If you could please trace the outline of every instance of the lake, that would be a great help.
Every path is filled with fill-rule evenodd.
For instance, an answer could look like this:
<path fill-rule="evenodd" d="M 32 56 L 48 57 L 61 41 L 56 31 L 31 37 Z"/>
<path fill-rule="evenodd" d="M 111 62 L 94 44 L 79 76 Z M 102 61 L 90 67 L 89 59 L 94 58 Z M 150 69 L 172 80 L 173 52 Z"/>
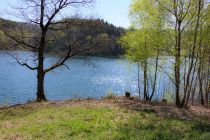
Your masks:
<path fill-rule="evenodd" d="M 128 91 L 135 95 L 138 93 L 137 70 L 137 64 L 131 64 L 125 59 L 106 58 L 100 57 L 88 57 L 86 58 L 73 58 L 66 62 L 70 69 L 65 68 L 67 67 L 62 67 L 51 72 L 46 75 L 45 80 L 45 93 L 49 101 L 50 100 L 64 100 L 76 98 L 78 99 L 87 98 L 100 98 L 107 95 L 109 93 L 113 93 L 119 95 L 124 95 L 124 91 Z M 1 53 L 0 56 L 0 105 L 25 103 L 28 101 L 36 99 L 36 71 L 32 71 L 28 69 L 17 64 L 15 60 L 7 54 Z M 158 75 L 158 78 L 156 98 L 160 98 L 164 92 L 166 92 L 165 84 L 168 80 L 164 73 L 163 73 Z M 46 57 L 45 66 L 48 66 L 57 60 L 57 57 L 52 55 L 47 55 Z M 26 59 L 35 54 L 27 52 L 19 51 L 17 53 L 19 58 Z M 143 92 L 143 77 L 140 81 L 141 85 L 141 89 Z M 142 77 L 142 71 L 141 74 Z"/>

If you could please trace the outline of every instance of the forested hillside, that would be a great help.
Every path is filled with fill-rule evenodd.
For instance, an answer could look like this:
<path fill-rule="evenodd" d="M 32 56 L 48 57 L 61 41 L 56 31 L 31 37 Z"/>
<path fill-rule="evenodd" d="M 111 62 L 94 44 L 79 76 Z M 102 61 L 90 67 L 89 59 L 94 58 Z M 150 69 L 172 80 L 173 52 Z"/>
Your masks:
<path fill-rule="evenodd" d="M 120 27 L 116 27 L 113 25 L 108 23 L 103 20 L 97 19 L 62 19 L 59 24 L 54 25 L 53 29 L 48 33 L 47 37 L 49 40 L 45 51 L 48 53 L 57 53 L 64 52 L 65 48 L 63 44 L 69 43 L 69 42 L 73 43 L 76 41 L 78 47 L 87 46 L 93 47 L 93 44 L 95 49 L 87 53 L 91 55 L 115 56 L 123 54 L 123 50 L 121 46 L 117 42 L 118 38 L 123 35 L 126 30 Z M 36 25 L 25 23 L 18 22 L 2 19 L 0 19 L 0 22 L 3 29 L 7 29 L 10 32 L 14 32 L 14 34 L 19 34 L 24 33 L 31 37 L 24 38 L 26 42 L 29 42 L 35 45 L 39 42 L 35 39 L 39 36 L 39 29 Z M 0 31 L 0 49 L 12 50 L 16 49 L 17 50 L 25 50 L 28 48 L 24 46 L 16 43 L 7 37 L 3 35 L 3 31 Z M 71 40 L 68 39 L 71 38 Z"/>

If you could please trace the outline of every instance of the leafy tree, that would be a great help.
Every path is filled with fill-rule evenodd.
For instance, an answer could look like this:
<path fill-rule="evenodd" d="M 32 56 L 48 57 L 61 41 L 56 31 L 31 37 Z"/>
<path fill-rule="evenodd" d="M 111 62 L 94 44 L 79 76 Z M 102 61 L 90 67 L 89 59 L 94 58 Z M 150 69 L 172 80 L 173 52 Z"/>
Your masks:
<path fill-rule="evenodd" d="M 166 41 L 164 37 L 165 34 L 163 28 L 165 26 L 164 19 L 165 21 L 164 12 L 159 5 L 154 2 L 156 1 L 150 0 L 133 0 L 131 6 L 130 12 L 131 22 L 132 20 L 134 30 L 131 30 L 123 36 L 120 40 L 121 44 L 126 48 L 126 55 L 131 61 L 136 62 L 142 66 L 144 70 L 144 99 L 147 100 L 152 100 L 153 97 L 155 92 L 158 68 L 159 60 L 159 56 L 164 48 Z M 152 88 L 152 92 L 151 94 L 147 93 L 149 92 L 148 88 L 148 71 L 149 67 L 148 66 L 150 60 L 151 62 L 151 58 L 155 58 L 155 68 L 153 84 Z"/>
<path fill-rule="evenodd" d="M 148 78 L 147 77 L 149 61 L 156 56 L 156 68 L 158 68 L 158 64 L 159 56 L 165 55 L 174 57 L 174 66 L 173 68 L 174 74 L 172 78 L 169 74 L 169 77 L 174 84 L 175 88 L 176 105 L 179 107 L 187 107 L 190 98 L 194 101 L 194 96 L 198 86 L 199 88 L 199 96 L 203 105 L 208 105 L 209 85 L 209 55 L 207 55 L 209 52 L 209 35 L 208 31 L 209 27 L 209 2 L 205 0 L 133 0 L 131 6 L 130 14 L 134 29 L 129 31 L 121 40 L 123 46 L 127 48 L 126 55 L 128 58 L 135 62 L 141 62 L 141 64 L 144 69 L 144 98 L 147 100 L 151 99 L 148 95 L 152 96 L 154 93 L 148 94 L 147 85 Z M 154 92 L 156 78 L 154 78 L 153 87 Z M 205 92 L 205 102 L 204 99 L 204 90 Z"/>

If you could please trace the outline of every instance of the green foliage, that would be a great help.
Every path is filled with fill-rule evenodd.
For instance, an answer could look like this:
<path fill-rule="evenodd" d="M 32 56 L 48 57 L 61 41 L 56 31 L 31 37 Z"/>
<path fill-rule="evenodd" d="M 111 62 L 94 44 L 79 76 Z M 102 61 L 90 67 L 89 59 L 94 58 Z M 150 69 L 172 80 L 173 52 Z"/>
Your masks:
<path fill-rule="evenodd" d="M 127 32 L 124 36 L 119 39 L 119 41 L 126 50 L 126 57 L 135 62 L 139 62 L 142 61 L 144 62 L 158 54 L 161 55 L 161 53 L 166 48 L 168 40 L 164 37 L 169 33 L 167 30 L 162 29 L 166 26 L 164 22 L 166 17 L 164 16 L 165 12 L 162 8 L 161 6 L 157 5 L 155 1 L 153 0 L 133 0 L 130 9 L 130 14 L 131 20 L 133 24 L 132 29 Z"/>

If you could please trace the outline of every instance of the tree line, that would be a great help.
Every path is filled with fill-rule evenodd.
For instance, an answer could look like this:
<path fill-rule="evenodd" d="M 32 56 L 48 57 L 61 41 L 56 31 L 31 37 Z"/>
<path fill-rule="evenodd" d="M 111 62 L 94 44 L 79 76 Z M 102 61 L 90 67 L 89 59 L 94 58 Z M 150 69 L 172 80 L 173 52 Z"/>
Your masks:
<path fill-rule="evenodd" d="M 57 25 L 53 25 L 53 28 L 62 28 L 62 30 L 57 30 L 57 29 L 49 31 L 48 37 L 51 41 L 47 45 L 45 52 L 48 53 L 62 53 L 66 51 L 62 44 L 64 42 L 78 40 L 82 40 L 76 44 L 79 46 L 92 46 L 93 41 L 95 45 L 95 49 L 87 53 L 88 55 L 111 56 L 119 56 L 123 54 L 125 50 L 121 46 L 117 41 L 119 37 L 125 33 L 125 28 L 117 27 L 101 19 L 84 19 L 74 17 L 76 18 L 66 18 L 59 20 Z M 39 36 L 36 34 L 35 36 L 34 32 L 38 32 L 39 28 L 36 24 L 11 21 L 10 20 L 0 19 L 1 27 L 5 30 L 15 33 L 19 36 L 23 33 L 31 36 L 27 38 L 25 36 L 24 39 L 25 41 L 34 45 L 37 45 L 37 40 L 35 39 Z M 0 50 L 24 50 L 37 51 L 34 49 L 29 48 L 22 44 L 16 44 L 14 40 L 4 34 L 3 31 L 0 31 Z"/>
<path fill-rule="evenodd" d="M 130 7 L 130 18 L 132 23 L 132 27 L 124 36 L 120 38 L 120 42 L 126 49 L 126 56 L 132 61 L 143 67 L 144 75 L 143 77 L 144 81 L 144 99 L 148 101 L 152 100 L 154 96 L 154 92 L 156 91 L 157 79 L 157 70 L 164 69 L 160 63 L 160 60 L 166 56 L 164 60 L 171 64 L 170 69 L 172 72 L 166 72 L 166 73 L 172 82 L 175 90 L 171 91 L 175 96 L 175 102 L 178 107 L 187 107 L 190 100 L 193 105 L 196 98 L 203 105 L 208 106 L 209 102 L 210 86 L 210 31 L 210 4 L 208 0 L 132 0 L 132 3 Z M 151 66 L 152 64 L 154 68 L 152 82 L 152 91 L 148 91 L 148 76 Z M 151 64 L 151 58 L 156 62 Z"/>

